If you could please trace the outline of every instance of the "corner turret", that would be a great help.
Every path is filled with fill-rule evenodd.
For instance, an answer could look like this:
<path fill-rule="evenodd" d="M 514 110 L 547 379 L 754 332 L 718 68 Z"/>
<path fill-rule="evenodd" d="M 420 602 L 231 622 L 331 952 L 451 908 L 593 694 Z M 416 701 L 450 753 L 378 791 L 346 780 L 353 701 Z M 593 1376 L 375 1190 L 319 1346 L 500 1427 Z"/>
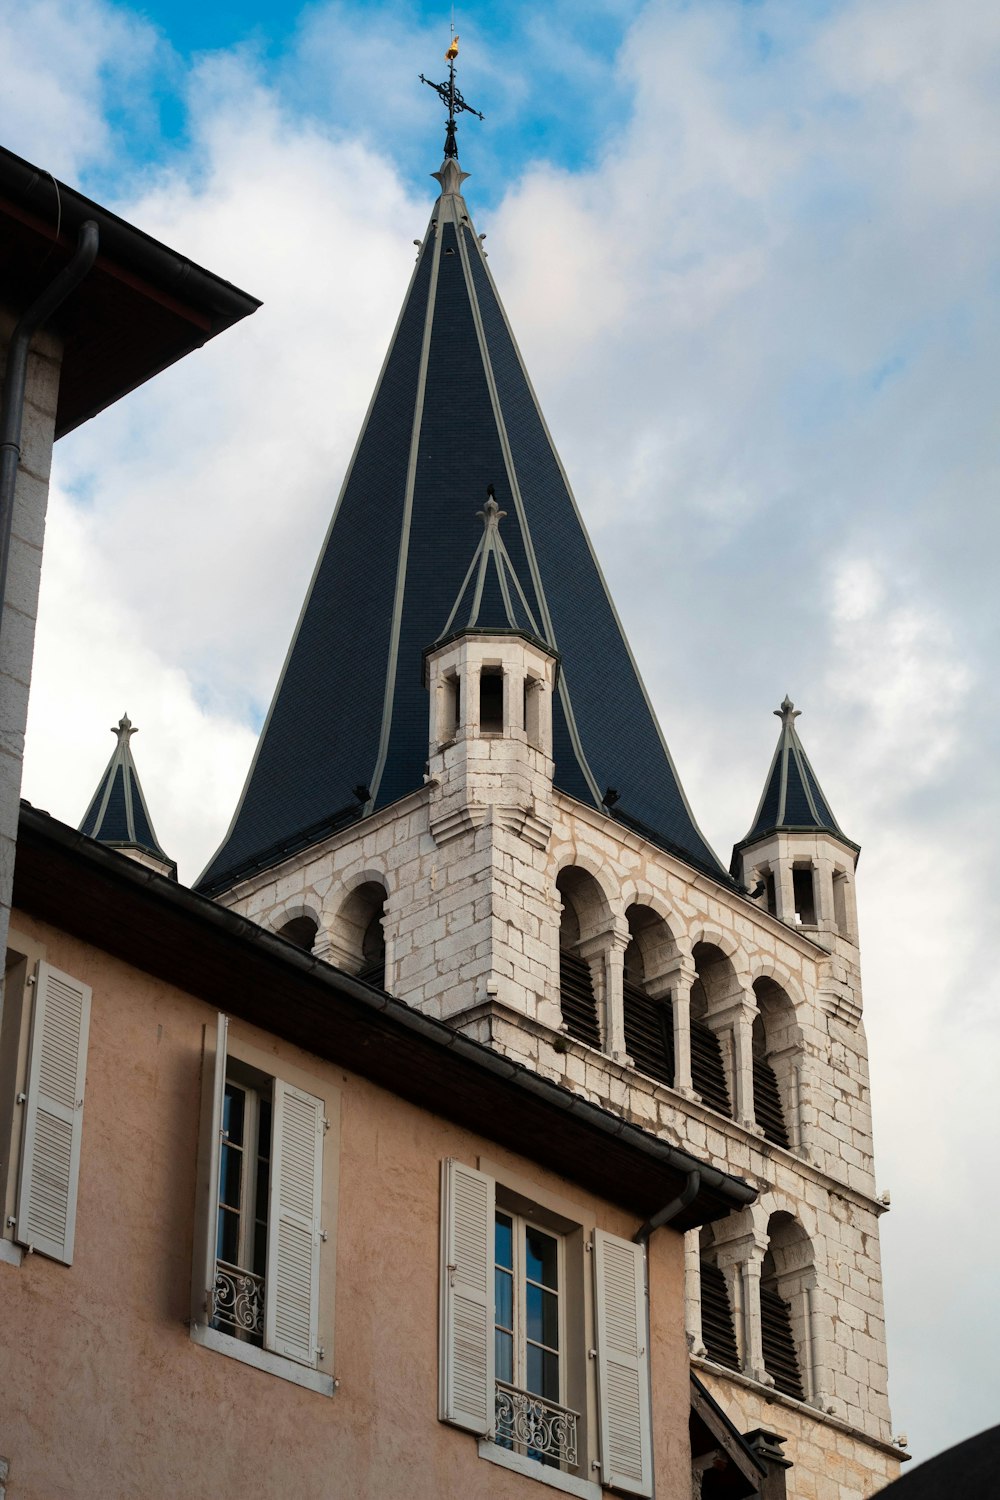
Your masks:
<path fill-rule="evenodd" d="M 800 714 L 787 695 L 775 714 L 781 721 L 781 732 L 750 833 L 734 847 L 731 871 L 772 914 L 830 946 L 837 938 L 857 946 L 854 875 L 860 848 L 844 835 L 818 782 L 794 725 Z"/>
<path fill-rule="evenodd" d="M 78 831 L 117 850 L 138 862 L 176 880 L 176 863 L 167 856 L 158 843 L 147 808 L 130 748 L 131 737 L 138 732 L 125 714 L 111 731 L 116 737 L 116 746 Z"/>

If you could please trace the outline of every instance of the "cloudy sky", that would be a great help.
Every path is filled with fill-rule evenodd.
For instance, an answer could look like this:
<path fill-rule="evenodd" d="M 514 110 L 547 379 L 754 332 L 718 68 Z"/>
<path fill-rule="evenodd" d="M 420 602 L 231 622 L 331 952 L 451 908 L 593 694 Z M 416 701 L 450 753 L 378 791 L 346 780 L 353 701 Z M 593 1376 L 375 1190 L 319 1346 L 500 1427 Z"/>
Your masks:
<path fill-rule="evenodd" d="M 464 93 L 488 116 L 461 129 L 468 198 L 554 434 L 699 821 L 723 858 L 750 824 L 778 729 L 771 713 L 787 690 L 804 712 L 797 725 L 843 828 L 863 846 L 859 885 L 880 1187 L 893 1193 L 883 1232 L 894 1420 L 921 1458 L 996 1420 L 998 1061 L 1000 1046 L 996 874 L 1000 820 L 997 604 L 997 352 L 1000 342 L 1000 9 L 993 0 L 549 0 L 532 5 L 460 7 Z M 265 301 L 260 313 L 61 443 L 54 470 L 24 788 L 36 805 L 77 824 L 113 746 L 107 729 L 126 709 L 141 730 L 134 748 L 158 834 L 191 882 L 219 842 L 236 800 L 429 213 L 444 113 L 416 75 L 441 73 L 448 8 L 397 4 L 190 3 L 29 0 L 0 17 L 0 55 L 9 58 L 0 105 L 0 141 Z"/>

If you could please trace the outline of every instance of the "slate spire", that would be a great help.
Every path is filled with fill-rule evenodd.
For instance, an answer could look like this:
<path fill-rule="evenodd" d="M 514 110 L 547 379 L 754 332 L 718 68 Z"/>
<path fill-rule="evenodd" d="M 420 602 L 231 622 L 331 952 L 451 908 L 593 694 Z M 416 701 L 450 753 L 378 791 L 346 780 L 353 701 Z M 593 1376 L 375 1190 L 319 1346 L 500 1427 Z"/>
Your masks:
<path fill-rule="evenodd" d="M 768 773 L 762 797 L 750 831 L 736 847 L 741 849 L 778 830 L 801 832 L 825 831 L 833 834 L 853 847 L 840 828 L 823 793 L 795 728 L 795 719 L 801 715 L 786 693 L 781 706 L 772 712 L 782 721 L 778 742 Z"/>
<path fill-rule="evenodd" d="M 110 730 L 116 737 L 116 746 L 78 830 L 94 839 L 160 867 L 163 872 L 176 878 L 176 864 L 163 851 L 154 832 L 130 748 L 130 740 L 138 731 L 126 714 Z"/>
<path fill-rule="evenodd" d="M 469 561 L 468 500 L 493 485 L 495 504 L 507 514 L 502 533 L 506 568 L 520 583 L 533 629 L 562 662 L 553 723 L 556 788 L 598 809 L 609 784 L 620 790 L 614 815 L 697 867 L 726 882 L 727 877 L 693 819 L 537 401 L 461 191 L 468 174 L 449 155 L 434 175 L 440 188 L 400 315 L 233 822 L 198 886 L 212 894 L 422 787 L 426 757 L 428 709 L 422 671 L 423 652 L 438 639 L 464 583 Z"/>

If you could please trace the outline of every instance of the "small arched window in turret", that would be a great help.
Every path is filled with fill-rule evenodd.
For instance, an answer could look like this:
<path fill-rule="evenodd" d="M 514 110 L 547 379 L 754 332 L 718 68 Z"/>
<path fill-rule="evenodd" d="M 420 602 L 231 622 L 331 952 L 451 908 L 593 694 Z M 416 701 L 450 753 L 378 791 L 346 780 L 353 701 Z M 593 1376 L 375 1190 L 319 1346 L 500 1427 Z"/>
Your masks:
<path fill-rule="evenodd" d="M 796 923 L 807 926 L 815 926 L 817 920 L 816 911 L 814 869 L 811 864 L 796 864 L 793 868 L 793 900 Z"/>
<path fill-rule="evenodd" d="M 504 678 L 502 670 L 499 666 L 484 666 L 480 674 L 480 732 L 486 734 L 501 734 L 504 729 Z"/>
<path fill-rule="evenodd" d="M 530 677 L 526 677 L 524 683 L 523 708 L 523 718 L 526 737 L 530 745 L 537 749 L 542 749 L 541 699 L 542 683 Z"/>
<path fill-rule="evenodd" d="M 842 870 L 836 870 L 832 878 L 834 918 L 837 931 L 841 937 L 850 938 L 852 934 L 850 916 L 848 884 L 849 878 L 846 872 Z"/>

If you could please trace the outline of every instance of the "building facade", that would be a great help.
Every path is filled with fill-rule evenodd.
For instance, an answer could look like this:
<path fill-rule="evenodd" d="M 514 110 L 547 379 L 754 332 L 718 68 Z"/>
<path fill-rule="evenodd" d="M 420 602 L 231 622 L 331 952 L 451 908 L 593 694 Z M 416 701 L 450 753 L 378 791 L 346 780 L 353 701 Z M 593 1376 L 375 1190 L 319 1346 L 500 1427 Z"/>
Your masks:
<path fill-rule="evenodd" d="M 889 1414 L 870 1106 L 855 914 L 856 846 L 841 832 L 802 746 L 788 699 L 759 810 L 726 871 L 704 839 L 690 810 L 538 406 L 469 213 L 457 158 L 445 156 L 430 225 L 236 815 L 200 889 L 243 914 L 581 1097 L 753 1184 L 756 1202 L 687 1238 L 687 1334 L 693 1368 L 740 1429 L 771 1426 L 787 1437 L 789 1494 L 843 1500 L 869 1495 L 899 1471 Z"/>

